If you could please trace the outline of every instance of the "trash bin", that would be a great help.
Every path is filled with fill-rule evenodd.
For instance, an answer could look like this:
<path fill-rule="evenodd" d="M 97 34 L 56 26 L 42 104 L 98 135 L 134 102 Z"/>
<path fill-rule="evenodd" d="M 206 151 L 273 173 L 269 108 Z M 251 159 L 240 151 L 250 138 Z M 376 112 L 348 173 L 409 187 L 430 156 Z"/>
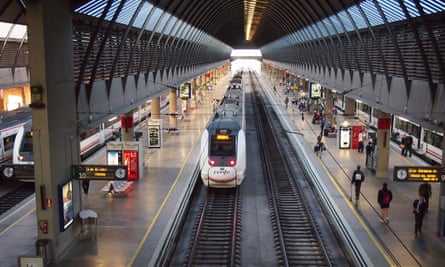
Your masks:
<path fill-rule="evenodd" d="M 81 234 L 84 240 L 95 241 L 96 241 L 97 237 L 97 220 L 98 216 L 96 212 L 92 210 L 82 210 L 84 211 L 80 211 L 79 215 L 81 219 Z"/>
<path fill-rule="evenodd" d="M 45 259 L 44 260 L 45 265 L 49 264 L 51 258 L 50 251 L 50 239 L 38 239 L 36 242 L 36 252 L 37 256 L 41 256 Z"/>

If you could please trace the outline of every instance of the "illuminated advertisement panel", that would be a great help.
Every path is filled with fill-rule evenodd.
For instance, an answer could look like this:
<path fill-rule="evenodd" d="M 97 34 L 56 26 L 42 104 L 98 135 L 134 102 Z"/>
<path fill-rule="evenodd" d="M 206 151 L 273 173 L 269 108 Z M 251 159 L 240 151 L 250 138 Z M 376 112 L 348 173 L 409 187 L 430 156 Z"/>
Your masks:
<path fill-rule="evenodd" d="M 58 186 L 59 208 L 60 230 L 61 231 L 65 231 L 73 222 L 74 218 L 73 199 L 72 201 L 73 191 L 73 184 L 72 180 L 70 180 L 66 183 Z"/>
<path fill-rule="evenodd" d="M 321 84 L 317 83 L 311 83 L 310 86 L 310 98 L 320 98 L 321 96 Z"/>

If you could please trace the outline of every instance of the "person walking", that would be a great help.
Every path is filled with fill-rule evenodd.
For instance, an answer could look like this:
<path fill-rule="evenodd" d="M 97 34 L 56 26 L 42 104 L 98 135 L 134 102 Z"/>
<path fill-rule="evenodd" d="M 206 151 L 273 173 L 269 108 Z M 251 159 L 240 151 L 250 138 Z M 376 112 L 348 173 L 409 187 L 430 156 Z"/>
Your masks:
<path fill-rule="evenodd" d="M 427 212 L 429 207 L 429 198 L 431 197 L 432 193 L 432 191 L 431 184 L 425 181 L 419 186 L 418 193 L 419 195 L 424 197 L 425 205 L 425 212 Z"/>
<path fill-rule="evenodd" d="M 361 169 L 360 165 L 357 165 L 356 171 L 355 169 L 352 175 L 351 184 L 351 185 L 355 184 L 355 190 L 356 204 L 359 199 L 360 193 L 361 185 L 364 181 L 365 180 L 365 176 L 362 170 Z"/>
<path fill-rule="evenodd" d="M 421 227 L 422 229 L 423 219 L 425 214 L 426 208 L 424 197 L 420 195 L 418 199 L 414 200 L 413 205 L 413 213 L 415 217 L 415 221 L 414 234 L 416 238 L 417 236 L 417 234 L 422 232 Z"/>
<path fill-rule="evenodd" d="M 286 108 L 287 110 L 288 107 L 289 99 L 287 95 L 285 99 L 286 100 L 284 100 Z"/>
<path fill-rule="evenodd" d="M 322 134 L 321 134 L 317 136 L 317 141 L 318 151 L 318 155 L 321 159 L 321 154 L 324 149 L 324 145 L 323 138 Z"/>
<path fill-rule="evenodd" d="M 393 197 L 392 193 L 390 189 L 388 189 L 387 183 L 383 183 L 382 187 L 378 192 L 377 200 L 380 206 L 381 210 L 381 217 L 380 222 L 383 223 L 389 223 L 389 210 L 390 202 L 392 201 Z"/>

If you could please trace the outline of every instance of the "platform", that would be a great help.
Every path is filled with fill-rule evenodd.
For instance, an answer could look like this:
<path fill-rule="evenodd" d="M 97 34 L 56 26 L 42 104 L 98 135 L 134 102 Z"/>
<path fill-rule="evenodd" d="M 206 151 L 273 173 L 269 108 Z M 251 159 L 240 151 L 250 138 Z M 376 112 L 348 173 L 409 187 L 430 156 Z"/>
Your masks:
<path fill-rule="evenodd" d="M 59 261 L 50 265 L 67 267 L 120 266 L 148 266 L 151 256 L 163 234 L 165 226 L 171 218 L 171 212 L 177 204 L 182 189 L 187 183 L 193 168 L 190 162 L 203 129 L 211 117 L 211 100 L 222 96 L 231 77 L 227 76 L 216 85 L 212 91 L 208 91 L 201 103 L 189 112 L 187 120 L 178 120 L 179 134 L 171 134 L 165 129 L 161 148 L 145 148 L 144 169 L 144 176 L 134 184 L 125 197 L 116 197 L 101 190 L 107 182 L 96 181 L 91 183 L 88 195 L 83 195 L 83 210 L 94 210 L 97 214 L 97 238 L 94 242 L 81 240 L 73 243 Z M 363 235 L 371 241 L 365 244 L 382 250 L 386 261 L 402 266 L 443 266 L 443 255 L 445 251 L 445 238 L 437 236 L 438 192 L 438 184 L 433 184 L 433 197 L 430 202 L 430 210 L 424 220 L 423 233 L 415 239 L 413 232 L 414 224 L 411 206 L 412 201 L 417 197 L 418 183 L 402 183 L 392 181 L 392 168 L 396 165 L 420 165 L 424 163 L 415 157 L 409 158 L 401 157 L 399 147 L 392 145 L 390 151 L 390 171 L 387 179 L 377 179 L 371 171 L 365 171 L 366 179 L 362 187 L 362 196 L 357 208 L 349 200 L 350 177 L 357 164 L 364 165 L 365 155 L 351 149 L 338 149 L 333 138 L 324 138 L 328 148 L 320 159 L 314 157 L 314 164 L 318 172 L 336 184 L 341 197 L 337 200 L 345 210 L 345 219 L 358 222 L 359 236 Z M 0 266 L 9 267 L 17 266 L 18 257 L 26 255 L 35 255 L 37 233 L 33 200 L 25 205 L 0 221 L 0 249 L 3 253 Z M 312 149 L 321 126 L 312 124 L 308 116 L 303 122 L 296 106 L 291 105 L 286 110 L 282 95 L 278 93 L 270 96 L 294 127 L 294 131 L 303 135 L 308 152 Z M 390 208 L 390 224 L 379 223 L 379 207 L 377 203 L 377 193 L 383 182 L 387 182 L 395 197 Z M 105 160 L 105 151 L 88 160 L 97 163 Z M 164 128 L 169 128 L 168 116 L 162 116 Z"/>

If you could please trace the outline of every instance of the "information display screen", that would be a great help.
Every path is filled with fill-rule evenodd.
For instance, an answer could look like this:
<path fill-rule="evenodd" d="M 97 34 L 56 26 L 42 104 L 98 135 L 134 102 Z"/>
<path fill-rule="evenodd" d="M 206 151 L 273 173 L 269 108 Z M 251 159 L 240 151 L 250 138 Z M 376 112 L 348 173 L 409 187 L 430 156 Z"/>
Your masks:
<path fill-rule="evenodd" d="M 433 167 L 435 166 L 394 166 L 394 181 L 404 181 L 425 182 L 445 182 L 445 167 L 441 166 Z"/>

